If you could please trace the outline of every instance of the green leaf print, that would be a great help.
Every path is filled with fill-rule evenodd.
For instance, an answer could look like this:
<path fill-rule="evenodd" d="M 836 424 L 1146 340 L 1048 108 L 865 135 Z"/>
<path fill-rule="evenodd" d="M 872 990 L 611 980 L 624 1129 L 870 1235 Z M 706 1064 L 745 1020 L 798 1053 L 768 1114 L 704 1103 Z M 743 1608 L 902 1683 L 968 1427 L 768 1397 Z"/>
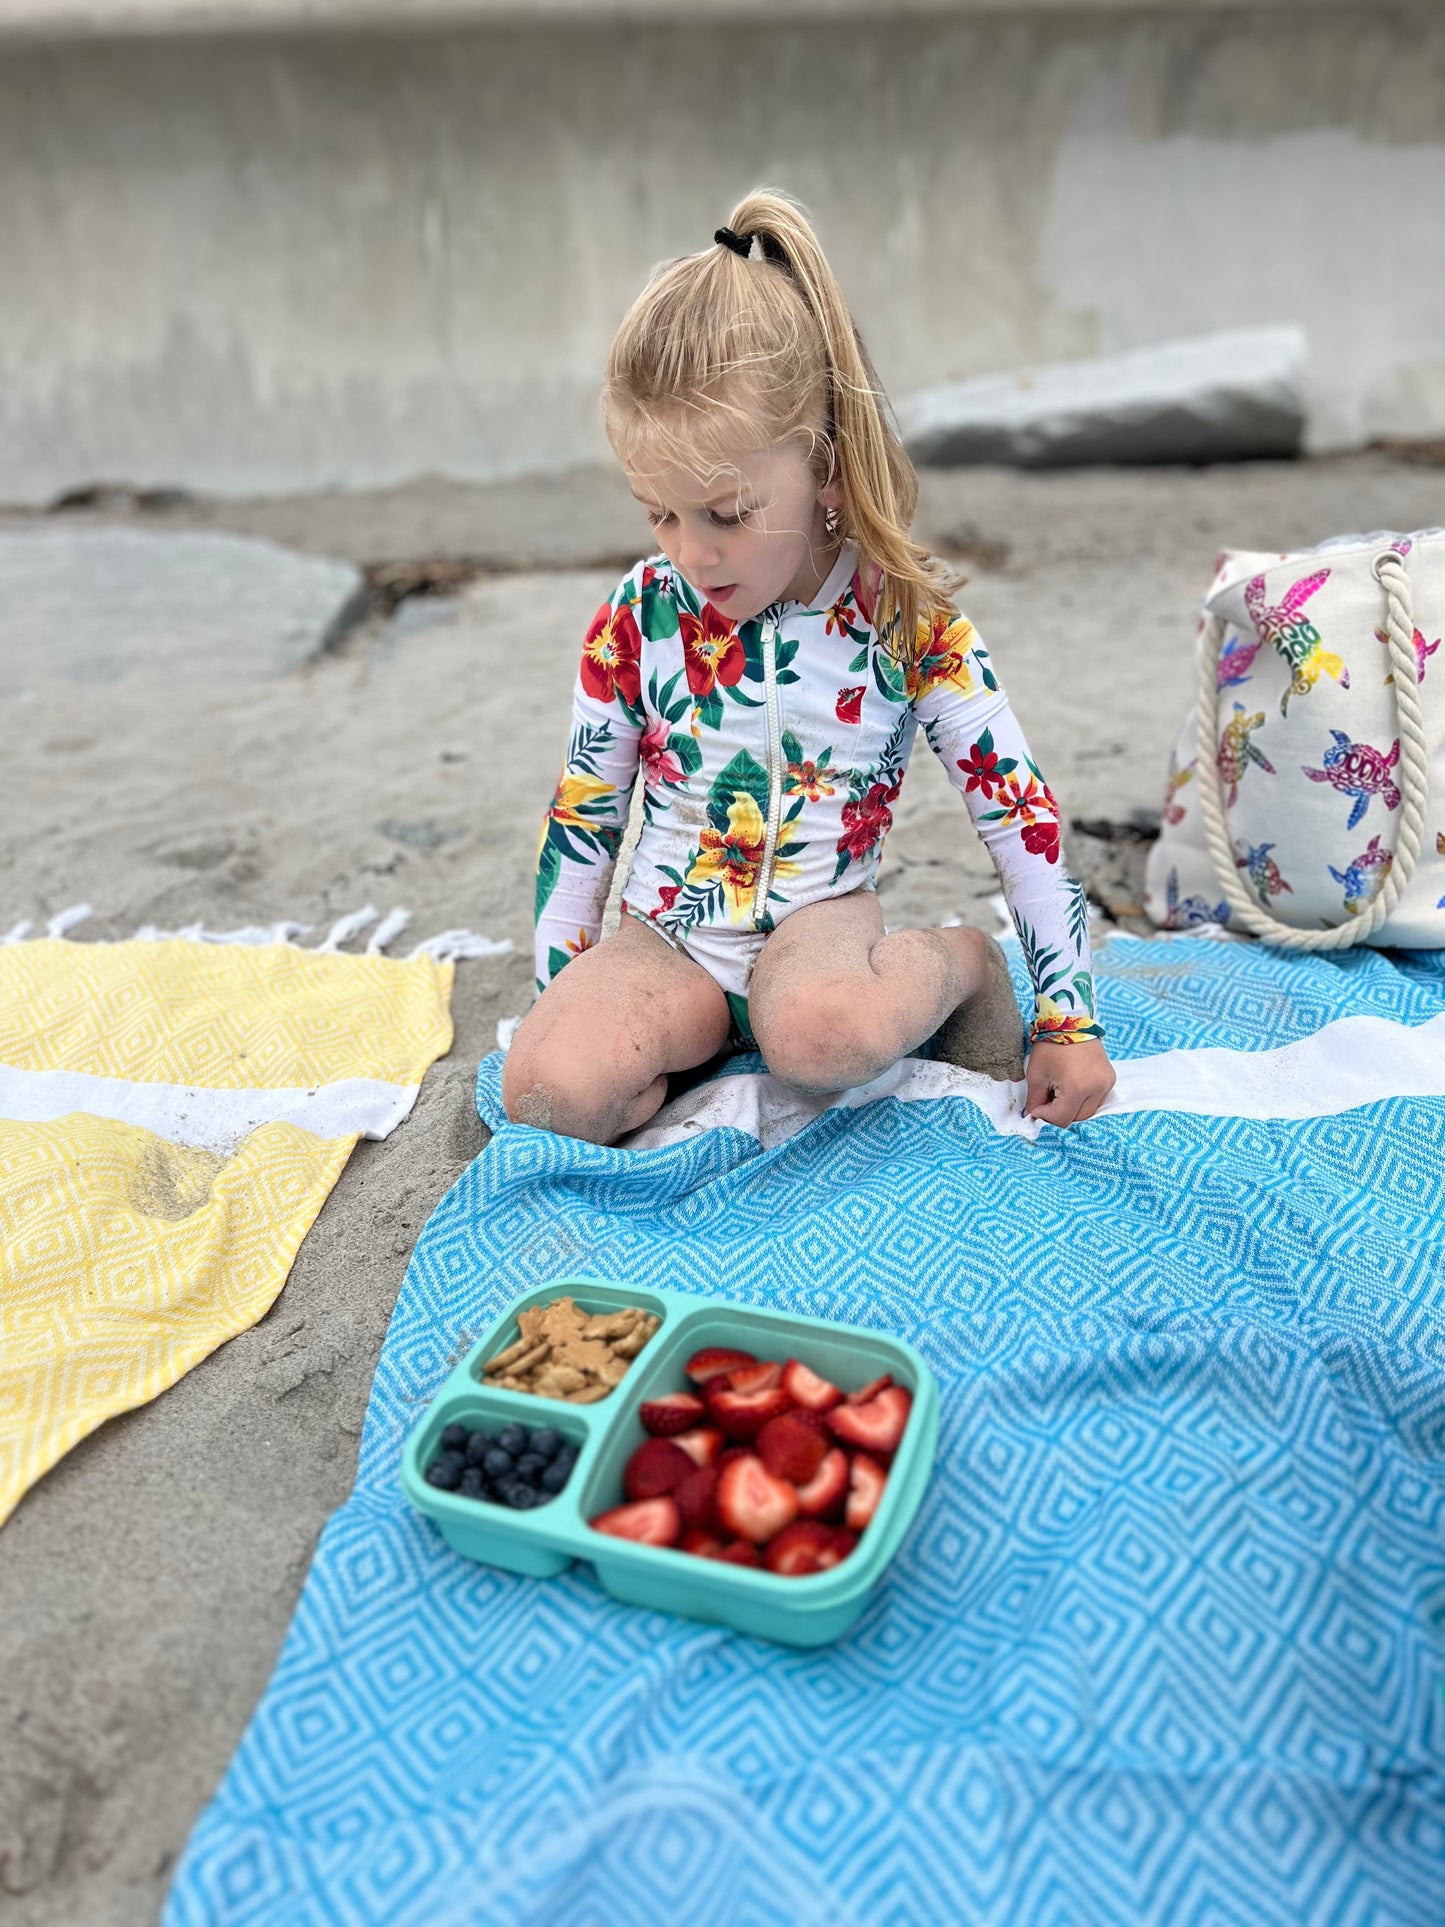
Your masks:
<path fill-rule="evenodd" d="M 1087 972 L 1080 972 L 1073 977 L 1072 983 L 1080 1001 L 1087 1010 L 1091 1018 L 1096 1015 L 1094 997 L 1090 978 Z"/>
<path fill-rule="evenodd" d="M 769 804 L 769 789 L 767 771 L 746 751 L 740 751 L 715 778 L 709 791 L 708 815 L 713 828 L 724 834 L 728 828 L 728 811 L 736 795 L 745 794 L 751 795 L 766 822 Z"/>
<path fill-rule="evenodd" d="M 537 871 L 535 906 L 535 916 L 540 917 L 557 883 L 561 866 L 561 856 L 549 833 L 540 852 Z"/>
<path fill-rule="evenodd" d="M 906 689 L 903 674 L 891 655 L 881 647 L 873 651 L 873 669 L 875 682 L 886 700 L 900 704 L 906 700 Z"/>
<path fill-rule="evenodd" d="M 785 761 L 790 764 L 801 764 L 804 759 L 803 748 L 800 740 L 792 730 L 784 730 L 781 739 Z"/>
<path fill-rule="evenodd" d="M 676 602 L 676 587 L 669 577 L 655 578 L 644 587 L 641 597 L 641 629 L 644 636 L 651 641 L 666 640 L 677 634 L 679 629 Z M 669 580 L 669 590 L 665 593 L 659 585 L 660 580 Z"/>
<path fill-rule="evenodd" d="M 701 725 L 715 731 L 721 727 L 724 713 L 722 699 L 717 689 L 715 688 L 696 702 L 695 715 Z"/>
<path fill-rule="evenodd" d="M 692 733 L 678 733 L 670 735 L 668 746 L 670 753 L 674 755 L 687 776 L 695 775 L 701 767 L 703 759 L 701 747 Z"/>
<path fill-rule="evenodd" d="M 1063 983 L 1066 973 L 1062 968 L 1056 968 L 1061 953 L 1053 949 L 1046 949 L 1028 922 L 1020 917 L 1015 919 L 1030 979 L 1037 996 L 1051 995 L 1057 986 Z"/>
<path fill-rule="evenodd" d="M 1068 916 L 1068 935 L 1076 951 L 1081 952 L 1087 936 L 1088 920 L 1088 903 L 1084 887 L 1076 881 L 1073 885 Z"/>
<path fill-rule="evenodd" d="M 555 946 L 549 946 L 548 955 L 548 972 L 549 980 L 554 979 L 571 960 L 573 953 Z"/>
<path fill-rule="evenodd" d="M 867 641 L 865 636 L 863 646 L 849 663 L 849 674 L 855 674 L 862 672 L 867 666 L 868 653 Z"/>

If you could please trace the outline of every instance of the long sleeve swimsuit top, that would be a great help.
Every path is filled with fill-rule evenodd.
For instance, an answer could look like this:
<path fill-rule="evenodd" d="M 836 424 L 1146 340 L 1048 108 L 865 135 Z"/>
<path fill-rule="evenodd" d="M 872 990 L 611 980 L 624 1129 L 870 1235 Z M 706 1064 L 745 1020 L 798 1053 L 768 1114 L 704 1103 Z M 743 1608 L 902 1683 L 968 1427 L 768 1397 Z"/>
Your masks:
<path fill-rule="evenodd" d="M 536 884 L 536 968 L 539 993 L 573 955 L 596 943 L 639 769 L 643 778 L 643 824 L 626 882 L 625 906 L 702 963 L 732 993 L 745 989 L 746 972 L 718 968 L 719 956 L 752 959 L 768 931 L 803 905 L 871 885 L 919 725 L 965 803 L 993 860 L 1031 978 L 1036 1006 L 1029 1036 L 1069 1042 L 1103 1037 L 1095 1008 L 1084 892 L 1062 866 L 1058 810 L 971 622 L 954 610 L 920 623 L 918 660 L 905 670 L 881 641 L 871 617 L 878 572 L 860 569 L 856 545 L 847 542 L 813 606 L 783 599 L 743 623 L 724 616 L 659 554 L 636 563 L 594 615 L 583 644 L 566 759 L 539 843 Z"/>

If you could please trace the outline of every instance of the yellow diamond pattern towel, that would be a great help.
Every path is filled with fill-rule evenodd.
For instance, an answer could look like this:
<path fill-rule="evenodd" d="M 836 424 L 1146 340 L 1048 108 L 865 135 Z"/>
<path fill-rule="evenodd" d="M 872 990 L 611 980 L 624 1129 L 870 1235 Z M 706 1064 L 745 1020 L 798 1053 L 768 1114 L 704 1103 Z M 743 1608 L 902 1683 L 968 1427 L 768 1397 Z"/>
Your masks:
<path fill-rule="evenodd" d="M 0 1522 L 62 1454 L 109 1417 L 153 1399 L 219 1345 L 256 1323 L 276 1299 L 300 1245 L 359 1136 L 383 1137 L 409 1114 L 427 1067 L 450 1048 L 452 963 L 310 951 L 282 942 L 250 946 L 179 939 L 101 944 L 51 939 L 0 945 Z"/>

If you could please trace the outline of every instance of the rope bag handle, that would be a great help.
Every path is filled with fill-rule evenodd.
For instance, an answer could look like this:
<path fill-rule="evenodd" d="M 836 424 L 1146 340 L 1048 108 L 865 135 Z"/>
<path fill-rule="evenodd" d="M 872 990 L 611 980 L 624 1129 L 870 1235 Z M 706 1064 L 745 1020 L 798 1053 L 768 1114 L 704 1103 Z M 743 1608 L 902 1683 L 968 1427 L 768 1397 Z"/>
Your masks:
<path fill-rule="evenodd" d="M 1391 548 L 1373 557 L 1372 571 L 1385 593 L 1388 647 L 1393 672 L 1401 748 L 1402 812 L 1394 859 L 1384 886 L 1364 913 L 1326 931 L 1300 930 L 1274 919 L 1251 898 L 1240 875 L 1226 823 L 1217 756 L 1218 666 L 1226 624 L 1216 613 L 1208 615 L 1202 640 L 1197 715 L 1196 770 L 1207 847 L 1218 884 L 1233 913 L 1253 934 L 1281 948 L 1296 951 L 1334 951 L 1361 944 L 1389 918 L 1414 874 L 1423 826 L 1428 786 L 1428 755 L 1418 691 L 1411 584 L 1401 556 Z"/>

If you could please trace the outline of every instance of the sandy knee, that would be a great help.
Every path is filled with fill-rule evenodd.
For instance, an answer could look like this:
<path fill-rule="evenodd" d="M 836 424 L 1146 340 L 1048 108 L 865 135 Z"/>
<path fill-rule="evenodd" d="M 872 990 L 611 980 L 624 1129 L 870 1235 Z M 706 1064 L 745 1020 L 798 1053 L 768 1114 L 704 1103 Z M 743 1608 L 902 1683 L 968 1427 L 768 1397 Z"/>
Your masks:
<path fill-rule="evenodd" d="M 504 1107 L 511 1122 L 545 1130 L 553 1129 L 554 1100 L 551 1091 L 539 1080 L 518 1091 L 509 1094 L 504 1087 Z"/>

